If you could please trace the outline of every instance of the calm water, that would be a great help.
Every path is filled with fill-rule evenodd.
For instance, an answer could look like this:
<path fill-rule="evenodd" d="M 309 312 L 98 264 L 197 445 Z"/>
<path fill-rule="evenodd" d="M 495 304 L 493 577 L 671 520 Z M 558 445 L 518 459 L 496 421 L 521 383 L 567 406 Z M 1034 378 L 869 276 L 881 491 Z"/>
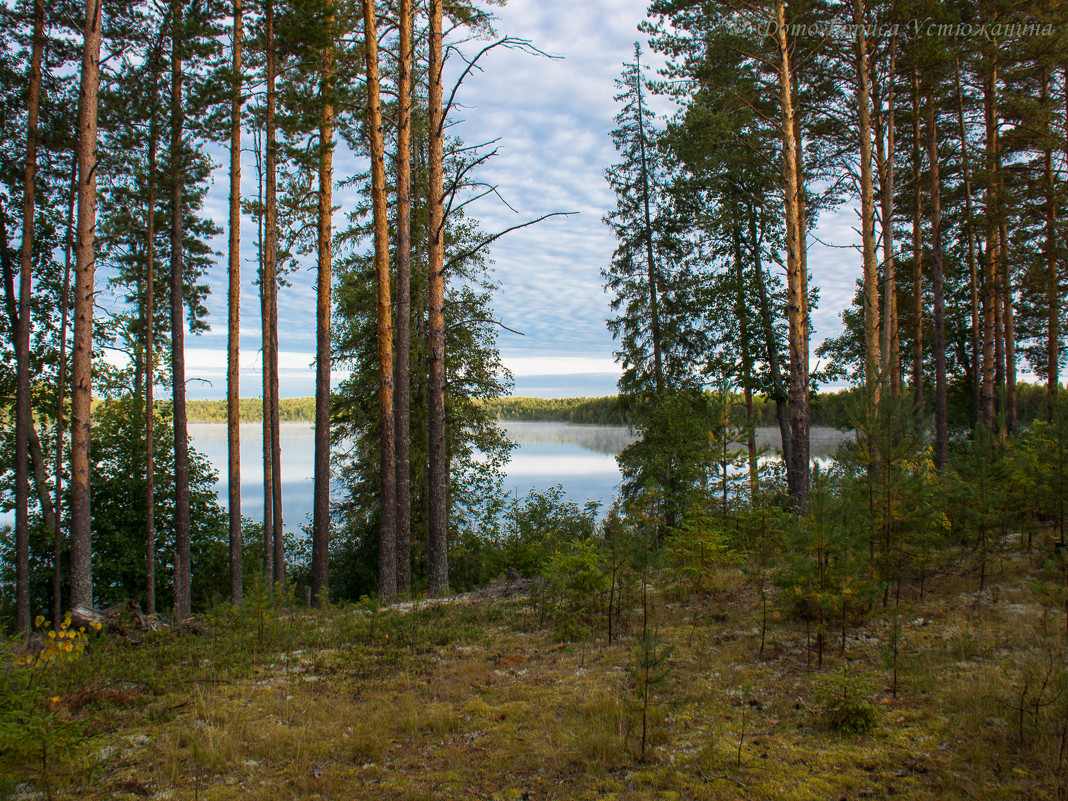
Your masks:
<path fill-rule="evenodd" d="M 548 422 L 504 421 L 503 425 L 510 439 L 517 443 L 507 470 L 504 486 L 508 494 L 522 498 L 532 489 L 542 491 L 561 483 L 568 499 L 582 505 L 589 501 L 599 502 L 606 510 L 619 490 L 620 474 L 614 457 L 635 438 L 626 427 L 581 425 Z M 314 432 L 311 423 L 282 423 L 281 431 L 283 511 L 286 528 L 296 529 L 310 518 L 313 494 Z M 256 521 L 262 520 L 263 498 L 261 427 L 257 422 L 241 426 L 242 486 L 242 514 Z M 227 504 L 227 460 L 226 427 L 220 423 L 199 423 L 188 426 L 193 446 L 208 458 L 218 472 L 217 490 L 224 509 Z M 828 459 L 846 435 L 835 429 L 813 428 L 810 434 L 812 458 Z M 780 440 L 777 428 L 757 429 L 757 445 L 779 448 Z"/>

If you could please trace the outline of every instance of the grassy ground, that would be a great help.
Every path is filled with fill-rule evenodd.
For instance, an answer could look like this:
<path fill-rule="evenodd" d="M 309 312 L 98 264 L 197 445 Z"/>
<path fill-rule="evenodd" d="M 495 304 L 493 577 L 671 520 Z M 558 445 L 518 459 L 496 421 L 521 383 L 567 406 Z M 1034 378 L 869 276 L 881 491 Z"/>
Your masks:
<path fill-rule="evenodd" d="M 1055 589 L 1060 577 L 1042 571 L 1042 554 L 1017 551 L 1004 559 L 999 580 L 978 600 L 975 578 L 950 575 L 903 588 L 895 697 L 892 673 L 893 614 L 878 606 L 847 629 L 843 657 L 841 629 L 826 632 L 822 668 L 817 668 L 813 627 L 770 608 L 763 652 L 761 593 L 737 571 L 719 571 L 706 593 L 693 594 L 662 576 L 652 596 L 654 651 L 667 657 L 661 685 L 652 687 L 646 706 L 647 753 L 641 758 L 642 684 L 635 682 L 641 615 L 630 615 L 630 632 L 612 642 L 557 643 L 526 594 L 378 611 L 368 604 L 311 612 L 281 607 L 261 592 L 239 612 L 224 609 L 206 618 L 201 633 L 140 634 L 138 645 L 97 635 L 81 658 L 39 669 L 34 677 L 43 709 L 5 722 L 7 747 L 0 760 L 0 797 L 212 799 L 835 799 L 1049 799 L 1064 795 L 1065 619 Z M 830 728 L 824 710 L 843 698 L 874 706 L 874 727 L 866 734 L 848 735 Z M 7 669 L 8 703 L 29 669 Z"/>

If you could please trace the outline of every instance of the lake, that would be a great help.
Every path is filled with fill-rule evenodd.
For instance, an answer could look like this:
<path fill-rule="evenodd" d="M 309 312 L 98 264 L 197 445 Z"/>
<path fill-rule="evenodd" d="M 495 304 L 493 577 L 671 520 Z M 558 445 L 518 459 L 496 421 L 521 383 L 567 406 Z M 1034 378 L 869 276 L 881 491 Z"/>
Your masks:
<path fill-rule="evenodd" d="M 557 484 L 563 485 L 566 497 L 581 506 L 589 501 L 599 502 L 606 510 L 618 492 L 620 475 L 615 456 L 635 438 L 627 427 L 524 421 L 501 421 L 507 433 L 517 446 L 507 467 L 504 486 L 509 495 L 522 498 L 532 489 L 543 491 Z M 286 527 L 294 530 L 310 518 L 313 497 L 314 429 L 311 423 L 282 423 L 281 428 L 283 511 Z M 242 514 L 256 521 L 262 521 L 263 499 L 261 426 L 258 422 L 241 425 L 242 493 Z M 219 474 L 217 488 L 222 506 L 227 507 L 227 458 L 226 425 L 221 423 L 193 423 L 188 426 L 192 445 L 209 460 Z M 814 459 L 828 459 L 843 439 L 850 435 L 831 428 L 813 428 L 810 433 L 811 454 Z M 776 449 L 781 446 L 777 428 L 758 428 L 757 445 Z"/>

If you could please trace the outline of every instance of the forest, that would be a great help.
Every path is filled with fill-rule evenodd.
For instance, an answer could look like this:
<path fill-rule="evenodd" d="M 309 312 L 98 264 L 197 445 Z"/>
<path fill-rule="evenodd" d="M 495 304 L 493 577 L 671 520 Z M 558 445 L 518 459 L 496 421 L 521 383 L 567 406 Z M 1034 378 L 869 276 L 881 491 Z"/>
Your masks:
<path fill-rule="evenodd" d="M 10 636 L 0 654 L 0 794 L 6 797 L 172 797 L 563 798 L 1068 798 L 1068 406 L 1063 385 L 1068 215 L 1068 8 L 1059 2 L 652 0 L 617 82 L 606 224 L 616 248 L 600 270 L 620 375 L 617 398 L 514 399 L 497 342 L 492 244 L 545 216 L 487 232 L 473 215 L 494 149 L 453 135 L 466 80 L 496 48 L 543 56 L 525 31 L 499 33 L 493 13 L 505 0 L 170 0 L 0 3 L 0 349 L 0 504 L 15 522 L 0 532 L 0 620 Z M 607 508 L 570 502 L 561 487 L 510 499 L 501 488 L 512 447 L 498 418 L 627 424 L 637 437 L 619 456 L 620 494 Z M 186 338 L 204 329 L 214 237 L 227 234 L 226 407 L 187 401 Z M 279 298 L 295 269 L 315 270 L 315 399 L 279 399 Z M 856 235 L 852 297 L 837 335 L 812 342 L 825 265 L 814 257 L 820 222 L 845 213 Z M 282 526 L 280 421 L 301 416 L 315 421 L 314 514 L 301 531 Z M 263 386 L 240 386 L 241 220 L 253 221 Z M 229 460 L 225 511 L 208 461 L 189 445 L 188 423 L 198 416 L 226 422 Z M 241 512 L 240 421 L 260 423 L 261 523 Z M 810 458 L 810 433 L 819 424 L 854 431 L 832 460 Z M 206 199 L 214 165 L 229 166 L 225 226 L 212 218 Z M 241 195 L 242 150 L 254 154 L 256 195 Z M 782 453 L 757 448 L 755 428 L 778 427 Z"/>

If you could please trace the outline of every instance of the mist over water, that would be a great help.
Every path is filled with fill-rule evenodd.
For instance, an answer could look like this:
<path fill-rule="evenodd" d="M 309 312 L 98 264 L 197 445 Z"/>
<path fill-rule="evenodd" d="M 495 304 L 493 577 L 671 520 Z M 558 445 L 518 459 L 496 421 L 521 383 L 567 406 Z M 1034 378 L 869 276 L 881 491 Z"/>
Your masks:
<path fill-rule="evenodd" d="M 637 437 L 629 427 L 505 420 L 500 423 L 511 440 L 518 444 L 506 469 L 504 489 L 511 497 L 521 499 L 532 490 L 542 492 L 560 483 L 567 499 L 582 506 L 588 502 L 598 502 L 602 513 L 607 510 L 618 493 L 621 477 L 615 457 Z M 310 423 L 282 423 L 281 430 L 283 515 L 286 529 L 296 530 L 310 520 L 313 499 L 314 427 Z M 258 422 L 241 425 L 242 493 L 242 515 L 260 523 L 263 517 L 262 428 Z M 227 448 L 225 423 L 196 423 L 189 426 L 191 444 L 209 460 L 218 473 L 217 489 L 222 507 L 227 507 Z M 810 433 L 812 459 L 828 460 L 844 439 L 853 439 L 853 433 L 827 428 L 813 428 Z M 757 428 L 756 433 L 757 446 L 770 449 L 764 459 L 777 459 L 780 442 L 778 428 Z M 333 491 L 336 498 L 341 488 L 334 486 Z"/>

